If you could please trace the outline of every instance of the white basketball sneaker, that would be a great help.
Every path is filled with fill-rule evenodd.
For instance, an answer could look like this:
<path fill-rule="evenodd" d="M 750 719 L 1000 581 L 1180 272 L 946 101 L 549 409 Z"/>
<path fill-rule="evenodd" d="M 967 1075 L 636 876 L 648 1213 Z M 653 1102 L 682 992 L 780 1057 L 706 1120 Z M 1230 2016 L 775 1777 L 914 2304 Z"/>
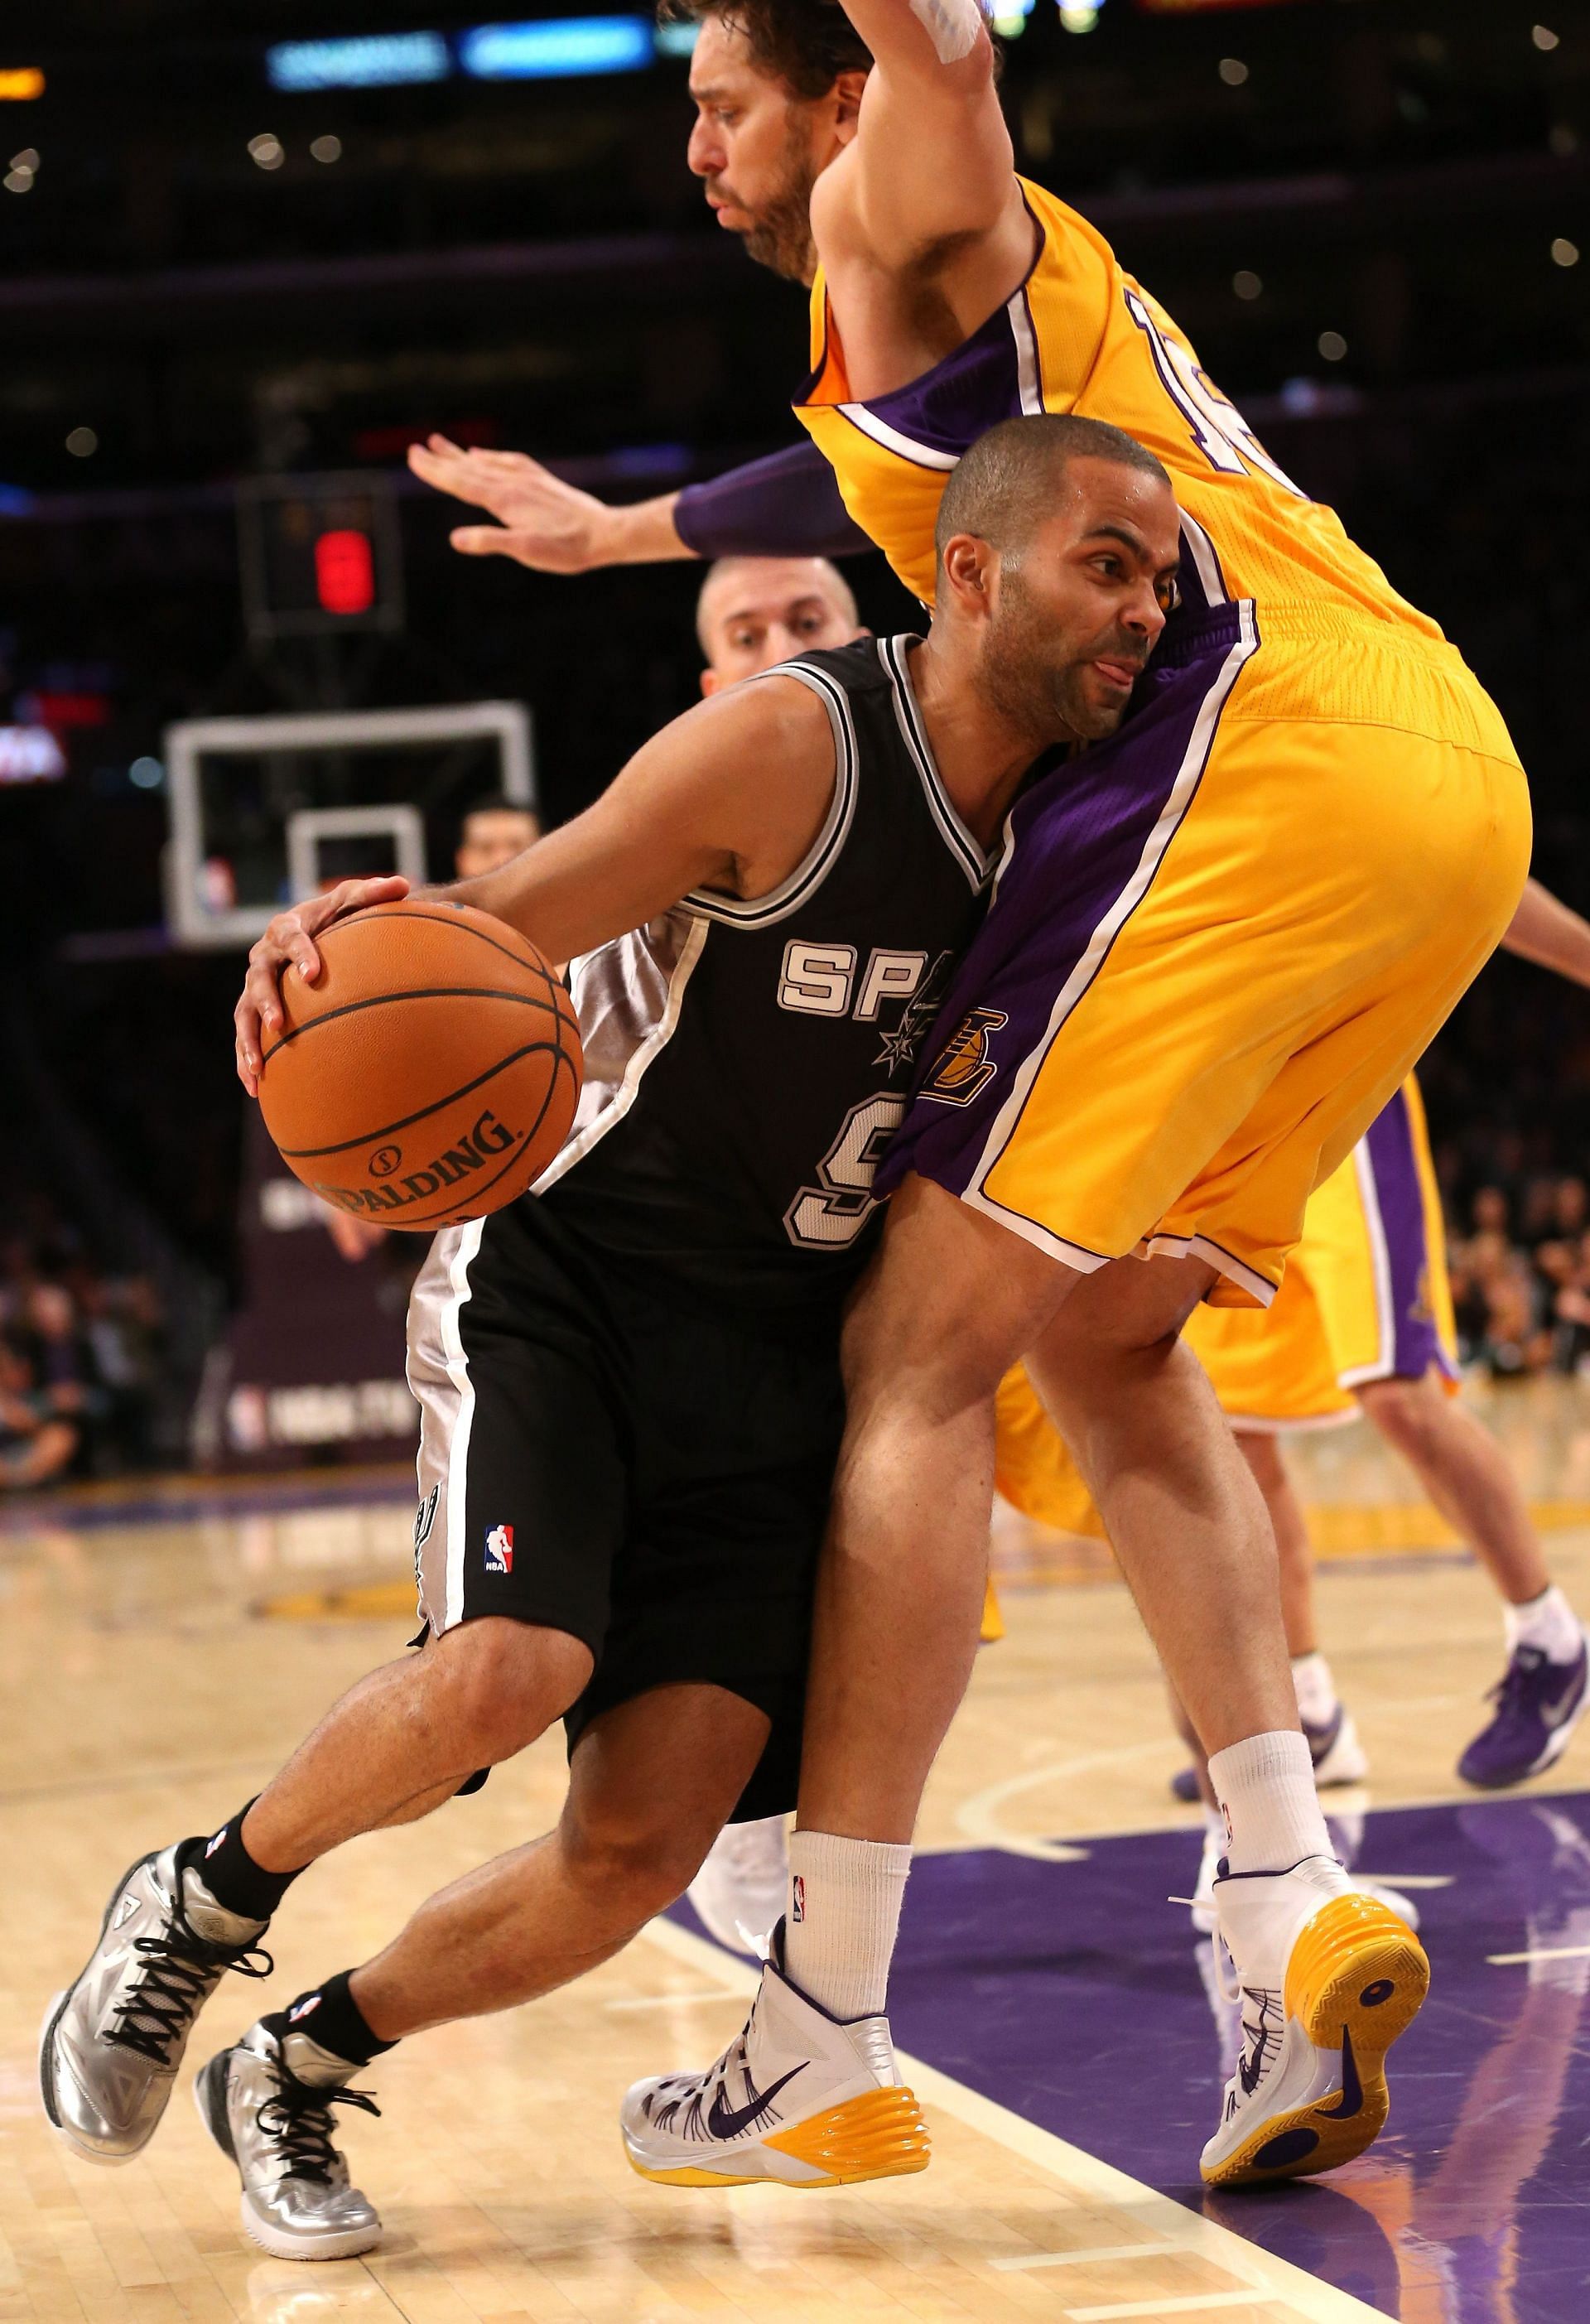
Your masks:
<path fill-rule="evenodd" d="M 1226 1845 L 1222 1832 L 1206 1830 L 1198 1879 L 1190 1905 L 1194 1927 L 1201 1934 L 1212 1934 L 1217 1927 L 1215 1886 Z M 1360 1894 L 1381 1903 L 1417 1932 L 1420 1923 L 1418 1908 L 1412 1899 L 1391 1886 L 1348 1874 L 1351 1886 Z"/>
<path fill-rule="evenodd" d="M 1219 2127 L 1202 2151 L 1201 2173 L 1207 2184 L 1259 2183 L 1335 2169 L 1372 2144 L 1388 2117 L 1384 2053 L 1412 2020 L 1429 1991 L 1429 1961 L 1406 1920 L 1378 1897 L 1364 1893 L 1333 1858 L 1311 1856 L 1284 1873 L 1217 1877 L 1213 1890 L 1218 1929 L 1236 1971 L 1243 2004 L 1245 2052 L 1225 2091 Z"/>
<path fill-rule="evenodd" d="M 633 2170 L 652 2181 L 680 2186 L 720 2188 L 768 2179 L 794 2187 L 832 2186 L 922 2171 L 931 2159 L 928 2132 L 914 2098 L 897 2073 L 887 2017 L 876 2015 L 842 2024 L 799 1991 L 783 1973 L 781 1922 L 745 2030 L 708 2070 L 639 2080 L 628 2091 L 620 2113 L 624 2146 Z"/>
<path fill-rule="evenodd" d="M 685 1894 L 709 1933 L 726 1949 L 746 1952 L 759 1961 L 767 1956 L 773 1929 L 783 1912 L 787 1886 L 788 1861 L 786 1817 L 782 1816 L 725 1826 Z"/>

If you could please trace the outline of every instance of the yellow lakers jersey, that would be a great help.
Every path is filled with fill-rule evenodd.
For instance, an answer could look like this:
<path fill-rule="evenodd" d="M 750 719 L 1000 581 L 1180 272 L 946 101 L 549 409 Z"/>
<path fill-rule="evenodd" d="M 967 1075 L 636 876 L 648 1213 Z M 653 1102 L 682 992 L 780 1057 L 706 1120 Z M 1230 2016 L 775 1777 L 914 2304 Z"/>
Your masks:
<path fill-rule="evenodd" d="M 1039 238 L 1027 280 L 962 346 L 909 385 L 861 403 L 852 397 L 821 272 L 812 294 L 813 372 L 795 402 L 796 414 L 831 463 L 850 515 L 883 550 L 903 582 L 929 604 L 935 588 L 933 527 L 946 476 L 972 441 L 997 421 L 1032 412 L 1077 413 L 1117 425 L 1156 454 L 1170 473 L 1185 523 L 1181 595 L 1193 607 L 1249 597 L 1282 628 L 1315 632 L 1367 622 L 1440 641 L 1439 629 L 1397 595 L 1375 563 L 1354 545 L 1332 512 L 1309 499 L 1258 443 L 1238 412 L 1206 375 L 1193 349 L 1159 304 L 1123 269 L 1107 243 L 1086 221 L 1044 189 L 1020 180 Z"/>

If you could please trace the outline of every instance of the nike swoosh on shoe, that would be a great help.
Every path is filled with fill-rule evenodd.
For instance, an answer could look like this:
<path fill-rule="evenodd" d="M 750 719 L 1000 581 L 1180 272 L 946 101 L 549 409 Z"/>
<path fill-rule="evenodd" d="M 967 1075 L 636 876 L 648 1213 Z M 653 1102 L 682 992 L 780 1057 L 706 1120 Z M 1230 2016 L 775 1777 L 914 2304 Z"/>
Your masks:
<path fill-rule="evenodd" d="M 721 2084 L 715 2092 L 706 2117 L 706 2129 L 713 2139 L 731 2140 L 753 2125 L 786 2085 L 805 2069 L 804 2061 L 781 2077 L 764 2092 L 758 2093 L 748 2077 L 749 2101 L 740 2108 L 731 2109 L 723 2105 L 724 2091 Z"/>
<path fill-rule="evenodd" d="M 1333 2106 L 1319 2106 L 1315 2110 L 1319 2115 L 1332 2119 L 1351 2119 L 1362 2110 L 1364 2100 L 1361 2082 L 1353 2049 L 1350 2029 L 1344 2026 L 1342 2051 L 1343 2089 L 1339 2102 Z"/>

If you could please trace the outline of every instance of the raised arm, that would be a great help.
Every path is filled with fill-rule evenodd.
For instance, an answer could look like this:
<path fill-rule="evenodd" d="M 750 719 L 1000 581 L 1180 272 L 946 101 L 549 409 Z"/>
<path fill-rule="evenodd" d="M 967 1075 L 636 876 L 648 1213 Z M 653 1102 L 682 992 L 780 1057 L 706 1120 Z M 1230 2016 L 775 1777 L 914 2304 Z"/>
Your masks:
<path fill-rule="evenodd" d="M 876 60 L 860 103 L 856 137 L 839 162 L 818 180 L 812 213 L 822 251 L 853 242 L 884 267 L 907 265 L 933 247 L 1012 227 L 1025 240 L 1011 141 L 997 97 L 992 46 L 979 0 L 841 0 L 846 14 Z"/>
<path fill-rule="evenodd" d="M 810 850 L 831 805 L 835 777 L 834 744 L 824 705 L 799 680 L 773 677 L 726 691 L 685 713 L 641 749 L 594 806 L 491 874 L 418 891 L 437 900 L 471 905 L 507 921 L 533 941 L 548 959 L 565 962 L 648 921 L 701 887 L 749 899 L 777 887 Z M 247 978 L 234 1013 L 237 1071 L 250 1094 L 256 1095 L 262 1046 L 283 1022 L 278 981 L 290 965 L 313 984 L 321 971 L 315 938 L 336 918 L 409 892 L 400 878 L 351 881 L 276 916 L 251 951 Z"/>
<path fill-rule="evenodd" d="M 525 454 L 465 450 L 436 435 L 424 446 L 410 447 L 409 467 L 425 484 L 489 512 L 496 522 L 459 526 L 450 539 L 462 555 L 509 557 L 532 569 L 572 575 L 614 565 L 735 555 L 842 556 L 870 550 L 872 544 L 848 516 L 831 466 L 809 439 L 715 477 L 639 503 L 612 506 L 565 482 Z"/>
<path fill-rule="evenodd" d="M 1590 924 L 1532 878 L 1528 881 L 1514 917 L 1502 941 L 1503 948 L 1584 986 L 1590 986 Z"/>

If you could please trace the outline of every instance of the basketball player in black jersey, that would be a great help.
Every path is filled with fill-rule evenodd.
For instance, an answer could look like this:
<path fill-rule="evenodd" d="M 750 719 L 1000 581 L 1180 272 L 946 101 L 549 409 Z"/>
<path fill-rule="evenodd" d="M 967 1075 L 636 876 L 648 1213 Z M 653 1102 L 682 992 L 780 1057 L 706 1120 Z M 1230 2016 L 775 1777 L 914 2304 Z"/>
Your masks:
<path fill-rule="evenodd" d="M 493 912 L 573 968 L 588 1074 L 574 1134 L 532 1194 L 486 1221 L 439 1235 L 415 1288 L 409 1373 L 423 1409 L 416 1554 L 426 1650 L 377 1670 L 343 1698 L 266 1789 L 218 1829 L 144 1857 L 117 1886 L 90 1962 L 53 2006 L 41 2056 L 45 2107 L 76 2149 L 106 2162 L 135 2154 L 156 2128 L 198 2010 L 226 1967 L 256 1968 L 253 1952 L 296 1872 L 354 1834 L 421 1816 L 565 1716 L 572 1745 L 569 1794 L 558 1829 L 433 1897 L 385 1951 L 264 2018 L 202 2070 L 200 2111 L 244 2178 L 244 2224 L 268 2251 L 296 2258 L 342 2257 L 375 2242 L 380 2223 L 335 2150 L 331 2107 L 379 2052 L 423 2027 L 535 1998 L 610 1956 L 685 1886 L 725 1819 L 793 1806 L 813 1582 L 842 1420 L 840 1316 L 873 1241 L 872 1173 L 905 1098 L 942 976 L 979 920 L 1004 817 L 1029 766 L 1050 747 L 1112 733 L 1125 706 L 1116 670 L 1145 664 L 1173 589 L 1179 516 L 1160 464 L 1115 429 L 1074 420 L 1034 421 L 1043 443 L 946 545 L 929 640 L 867 641 L 804 657 L 696 706 L 643 749 L 593 808 L 492 875 L 432 892 Z M 315 936 L 340 914 L 405 893 L 401 881 L 355 881 L 277 917 L 255 948 L 236 1018 L 239 1074 L 253 1093 L 283 971 L 318 975 Z"/>

